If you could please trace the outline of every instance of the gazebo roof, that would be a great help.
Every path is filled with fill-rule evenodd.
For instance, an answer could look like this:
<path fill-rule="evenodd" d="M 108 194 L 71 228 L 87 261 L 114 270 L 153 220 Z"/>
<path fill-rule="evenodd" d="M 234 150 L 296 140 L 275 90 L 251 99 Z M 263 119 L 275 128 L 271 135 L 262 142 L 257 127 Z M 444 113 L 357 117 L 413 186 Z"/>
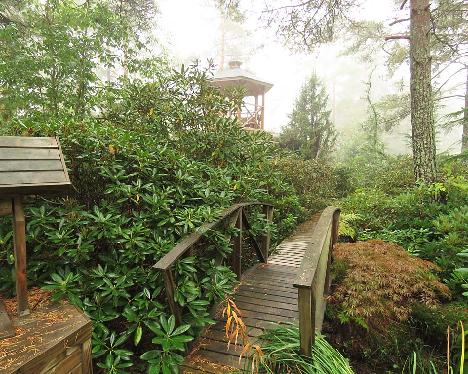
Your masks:
<path fill-rule="evenodd" d="M 260 80 L 251 72 L 241 68 L 241 61 L 231 61 L 229 64 L 229 68 L 217 71 L 214 76 L 213 83 L 220 88 L 223 89 L 240 86 L 247 90 L 247 95 L 259 95 L 265 93 L 273 87 L 273 84 Z"/>

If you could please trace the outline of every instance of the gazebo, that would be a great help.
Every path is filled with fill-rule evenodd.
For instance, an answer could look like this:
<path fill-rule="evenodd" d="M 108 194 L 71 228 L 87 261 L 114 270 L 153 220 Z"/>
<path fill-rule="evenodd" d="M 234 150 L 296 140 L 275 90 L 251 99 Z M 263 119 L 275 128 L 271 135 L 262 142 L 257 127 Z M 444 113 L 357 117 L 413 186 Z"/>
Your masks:
<path fill-rule="evenodd" d="M 273 85 L 259 79 L 252 73 L 247 70 L 241 68 L 242 62 L 237 61 L 230 61 L 228 69 L 222 69 L 215 73 L 213 81 L 214 85 L 223 90 L 238 87 L 245 89 L 245 94 L 242 105 L 239 109 L 237 115 L 239 119 L 243 124 L 245 129 L 250 130 L 264 130 L 264 119 L 265 93 L 271 89 Z"/>

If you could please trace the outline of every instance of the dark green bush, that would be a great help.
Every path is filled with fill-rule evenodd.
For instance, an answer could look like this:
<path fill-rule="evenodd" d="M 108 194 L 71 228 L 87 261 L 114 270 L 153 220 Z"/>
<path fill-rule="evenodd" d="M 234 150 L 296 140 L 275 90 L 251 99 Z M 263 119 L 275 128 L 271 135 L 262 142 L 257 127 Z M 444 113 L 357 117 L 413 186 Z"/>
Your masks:
<path fill-rule="evenodd" d="M 305 160 L 293 154 L 283 152 L 283 156 L 275 159 L 275 165 L 280 170 L 285 182 L 292 184 L 301 201 L 301 205 L 307 209 L 308 214 L 317 212 L 329 205 L 331 201 L 344 196 L 350 192 L 350 188 L 348 170 L 337 166 L 325 160 Z"/>
<path fill-rule="evenodd" d="M 412 312 L 410 319 L 410 323 L 413 328 L 417 330 L 419 336 L 423 339 L 425 343 L 441 349 L 445 348 L 447 342 L 443 337 L 447 337 L 447 329 L 449 328 L 453 330 L 457 329 L 459 321 L 461 321 L 466 325 L 468 322 L 468 308 L 466 304 L 462 303 L 450 303 L 445 305 L 441 305 L 435 308 L 430 308 L 420 303 L 415 303 Z"/>
<path fill-rule="evenodd" d="M 351 189 L 377 189 L 388 194 L 396 194 L 415 184 L 411 157 L 406 155 L 400 156 L 394 156 L 381 153 L 375 153 L 366 148 L 354 149 L 352 153 L 346 156 L 342 163 L 345 168 L 349 170 Z"/>

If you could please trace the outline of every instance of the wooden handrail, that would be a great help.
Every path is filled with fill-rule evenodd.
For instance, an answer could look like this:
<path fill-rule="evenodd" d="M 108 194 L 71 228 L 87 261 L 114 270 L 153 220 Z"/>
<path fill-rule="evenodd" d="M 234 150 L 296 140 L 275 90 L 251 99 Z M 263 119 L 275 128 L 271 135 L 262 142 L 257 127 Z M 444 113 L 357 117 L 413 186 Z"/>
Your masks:
<path fill-rule="evenodd" d="M 196 244 L 203 238 L 205 234 L 219 225 L 229 219 L 235 221 L 235 226 L 239 230 L 239 235 L 235 238 L 231 239 L 234 247 L 232 256 L 233 262 L 233 269 L 239 279 L 241 275 L 242 261 L 242 243 L 243 239 L 242 228 L 250 229 L 250 225 L 247 219 L 244 209 L 253 206 L 261 205 L 267 220 L 271 223 L 273 218 L 273 205 L 262 202 L 248 202 L 235 204 L 221 212 L 218 218 L 214 221 L 204 224 L 179 242 L 164 256 L 153 266 L 163 274 L 168 302 L 172 313 L 176 317 L 177 324 L 181 324 L 182 320 L 182 314 L 179 306 L 176 302 L 174 296 L 175 296 L 176 286 L 172 270 L 172 266 Z M 262 240 L 260 244 L 253 238 L 252 239 L 258 259 L 262 262 L 267 262 L 269 246 L 270 246 L 270 233 L 262 235 Z"/>
<path fill-rule="evenodd" d="M 322 213 L 314 229 L 310 244 L 306 249 L 305 254 L 298 271 L 293 285 L 298 289 L 298 301 L 299 319 L 300 341 L 301 353 L 310 357 L 312 350 L 316 330 L 321 331 L 326 304 L 326 296 L 329 291 L 331 281 L 330 276 L 331 255 L 333 247 L 337 240 L 340 209 L 335 207 L 327 207 Z"/>

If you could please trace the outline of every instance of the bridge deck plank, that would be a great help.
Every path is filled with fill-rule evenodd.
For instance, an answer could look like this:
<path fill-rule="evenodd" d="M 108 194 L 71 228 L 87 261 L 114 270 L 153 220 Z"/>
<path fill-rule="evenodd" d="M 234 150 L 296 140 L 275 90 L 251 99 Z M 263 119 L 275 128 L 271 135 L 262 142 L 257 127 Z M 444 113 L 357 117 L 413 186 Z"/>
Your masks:
<path fill-rule="evenodd" d="M 258 264 L 244 272 L 240 284 L 233 297 L 236 304 L 242 312 L 242 318 L 248 329 L 249 341 L 254 342 L 256 336 L 260 335 L 263 331 L 279 323 L 296 321 L 298 317 L 297 290 L 293 285 L 297 270 L 301 263 L 306 248 L 310 241 L 313 229 L 318 219 L 317 215 L 310 220 L 299 226 L 295 233 L 277 246 L 276 250 L 269 258 L 267 264 Z M 209 327 L 196 339 L 192 350 L 186 358 L 181 367 L 182 373 L 190 374 L 209 373 L 227 373 L 244 368 L 245 360 L 239 360 L 239 355 L 242 350 L 241 343 L 231 344 L 228 351 L 227 342 L 223 333 L 225 320 L 220 313 L 216 313 L 216 324 Z"/>

